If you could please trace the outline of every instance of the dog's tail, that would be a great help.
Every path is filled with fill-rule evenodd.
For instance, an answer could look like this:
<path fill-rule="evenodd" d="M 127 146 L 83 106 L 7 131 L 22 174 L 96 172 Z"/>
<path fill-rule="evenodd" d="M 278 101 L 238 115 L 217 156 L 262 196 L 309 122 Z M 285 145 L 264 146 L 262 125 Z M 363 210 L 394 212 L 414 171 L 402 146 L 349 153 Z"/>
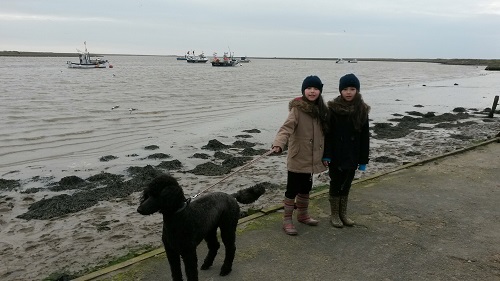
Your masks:
<path fill-rule="evenodd" d="M 231 195 L 236 198 L 237 201 L 243 204 L 249 204 L 255 202 L 261 195 L 265 193 L 265 184 L 267 183 L 260 183 L 251 187 L 244 189 L 232 194 Z"/>

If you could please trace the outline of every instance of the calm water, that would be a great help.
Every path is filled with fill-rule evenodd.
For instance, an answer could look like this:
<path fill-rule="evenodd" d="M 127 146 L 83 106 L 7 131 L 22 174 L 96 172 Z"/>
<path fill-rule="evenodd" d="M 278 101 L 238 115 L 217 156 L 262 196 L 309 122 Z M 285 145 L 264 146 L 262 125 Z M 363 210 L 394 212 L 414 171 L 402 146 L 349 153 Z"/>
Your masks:
<path fill-rule="evenodd" d="M 315 74 L 321 77 L 325 85 L 324 91 L 326 100 L 336 97 L 339 76 L 349 72 L 355 72 L 362 81 L 361 92 L 367 92 L 456 78 L 475 76 L 481 70 L 471 66 L 449 66 L 427 63 L 360 62 L 356 64 L 336 64 L 332 61 L 280 60 L 254 60 L 239 67 L 227 68 L 216 68 L 208 64 L 191 64 L 166 57 L 107 56 L 114 68 L 83 70 L 66 68 L 65 61 L 77 58 L 22 58 L 0 57 L 0 177 L 18 179 L 24 176 L 43 175 L 54 175 L 55 170 L 84 170 L 100 164 L 96 160 L 105 155 L 127 155 L 149 144 L 157 144 L 160 139 L 170 144 L 191 138 L 184 134 L 202 134 L 205 141 L 214 138 L 218 135 L 210 130 L 210 126 L 255 110 L 264 110 L 272 104 L 285 103 L 292 97 L 300 95 L 300 85 L 305 76 Z M 131 112 L 129 108 L 138 109 Z"/>

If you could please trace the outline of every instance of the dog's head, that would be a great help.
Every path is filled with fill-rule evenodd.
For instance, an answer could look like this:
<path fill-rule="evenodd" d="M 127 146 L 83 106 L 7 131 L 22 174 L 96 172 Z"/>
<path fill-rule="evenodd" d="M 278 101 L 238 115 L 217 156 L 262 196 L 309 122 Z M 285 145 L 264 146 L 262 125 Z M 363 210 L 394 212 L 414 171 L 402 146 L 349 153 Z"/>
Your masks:
<path fill-rule="evenodd" d="M 156 212 L 167 214 L 173 213 L 177 210 L 181 208 L 186 200 L 182 189 L 175 178 L 169 175 L 164 174 L 153 179 L 144 190 L 142 195 L 141 202 L 137 210 L 141 215 L 150 215 Z"/>

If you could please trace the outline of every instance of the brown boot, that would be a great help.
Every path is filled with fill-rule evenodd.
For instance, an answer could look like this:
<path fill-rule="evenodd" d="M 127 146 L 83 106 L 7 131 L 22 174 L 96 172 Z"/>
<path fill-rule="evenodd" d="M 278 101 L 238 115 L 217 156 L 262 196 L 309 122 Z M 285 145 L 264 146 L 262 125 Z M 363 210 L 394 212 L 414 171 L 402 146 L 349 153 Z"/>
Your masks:
<path fill-rule="evenodd" d="M 293 212 L 295 207 L 295 201 L 296 200 L 285 197 L 284 202 L 284 208 L 283 225 L 283 229 L 287 235 L 297 235 L 298 233 L 292 221 Z"/>
<path fill-rule="evenodd" d="M 331 210 L 331 222 L 332 226 L 339 228 L 343 228 L 343 224 L 339 217 L 340 203 L 340 197 L 336 196 L 330 196 L 329 198 Z"/>
<path fill-rule="evenodd" d="M 309 194 L 298 194 L 296 197 L 297 215 L 297 219 L 298 221 L 307 225 L 313 226 L 317 226 L 319 222 L 319 221 L 314 219 L 309 216 L 308 212 L 309 198 Z"/>
<path fill-rule="evenodd" d="M 341 196 L 340 199 L 340 208 L 339 210 L 340 214 L 340 218 L 342 222 L 345 226 L 352 226 L 356 223 L 354 221 L 348 218 L 346 214 L 347 210 L 348 196 Z"/>

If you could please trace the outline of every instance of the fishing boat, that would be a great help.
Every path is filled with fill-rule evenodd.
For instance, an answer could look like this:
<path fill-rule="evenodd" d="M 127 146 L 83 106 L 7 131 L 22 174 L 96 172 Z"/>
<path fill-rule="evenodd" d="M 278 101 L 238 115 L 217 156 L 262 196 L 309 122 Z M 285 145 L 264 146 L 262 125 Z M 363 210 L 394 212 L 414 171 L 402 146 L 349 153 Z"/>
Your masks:
<path fill-rule="evenodd" d="M 241 63 L 249 63 L 250 61 L 251 60 L 247 59 L 246 55 L 245 57 L 241 57 L 239 61 Z"/>
<path fill-rule="evenodd" d="M 227 67 L 238 66 L 239 64 L 239 60 L 234 59 L 233 55 L 230 53 L 224 52 L 222 59 L 217 56 L 217 53 L 214 52 L 212 61 L 211 62 L 212 66 L 223 67 Z"/>
<path fill-rule="evenodd" d="M 336 63 L 341 64 L 343 64 L 345 62 L 342 58 L 338 58 L 336 61 Z"/>
<path fill-rule="evenodd" d="M 93 58 L 90 54 L 87 49 L 86 40 L 84 43 L 85 47 L 85 51 L 81 51 L 77 49 L 77 51 L 79 55 L 79 62 L 75 62 L 67 61 L 68 68 L 88 69 L 99 68 L 113 68 L 113 66 L 106 60 L 100 57 Z"/>
<path fill-rule="evenodd" d="M 352 59 L 347 61 L 349 62 L 347 63 L 357 63 L 358 62 L 357 59 Z"/>
<path fill-rule="evenodd" d="M 206 63 L 208 60 L 204 54 L 203 51 L 200 55 L 196 56 L 191 56 L 187 57 L 186 61 L 189 63 Z M 193 53 L 194 55 L 194 52 Z"/>

